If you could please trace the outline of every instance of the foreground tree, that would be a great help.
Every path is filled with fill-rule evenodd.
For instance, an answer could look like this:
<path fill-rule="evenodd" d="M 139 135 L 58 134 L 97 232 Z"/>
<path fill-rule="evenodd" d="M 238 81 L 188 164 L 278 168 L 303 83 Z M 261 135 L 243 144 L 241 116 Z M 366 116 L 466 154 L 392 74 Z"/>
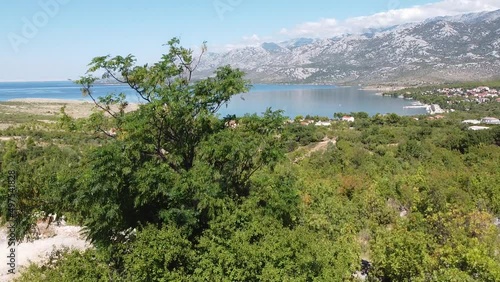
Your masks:
<path fill-rule="evenodd" d="M 156 157 L 162 162 L 166 163 L 176 171 L 189 170 L 193 165 L 197 145 L 207 136 L 221 129 L 215 118 L 217 111 L 230 100 L 233 95 L 248 91 L 248 83 L 243 78 L 243 72 L 228 66 L 222 67 L 215 72 L 215 76 L 195 82 L 191 81 L 194 71 L 207 47 L 203 46 L 201 54 L 198 60 L 193 59 L 192 51 L 178 46 L 179 40 L 175 38 L 168 43 L 169 53 L 162 56 L 161 60 L 153 65 L 135 66 L 136 59 L 133 55 L 112 57 L 106 56 L 94 58 L 90 64 L 89 75 L 77 81 L 82 87 L 83 94 L 91 97 L 101 112 L 94 116 L 96 123 L 96 129 L 109 135 L 108 130 L 102 126 L 108 125 L 115 128 L 116 133 L 128 141 L 134 141 L 134 145 L 142 154 Z M 104 72 L 101 78 L 129 85 L 137 94 L 143 103 L 138 111 L 129 116 L 125 116 L 125 109 L 128 105 L 124 93 L 110 94 L 104 97 L 95 97 L 92 87 L 99 78 L 94 76 L 94 72 Z M 97 117 L 104 114 L 112 117 L 112 122 Z"/>
<path fill-rule="evenodd" d="M 152 65 L 136 66 L 134 56 L 95 57 L 90 64 L 89 75 L 78 80 L 85 95 L 89 95 L 101 111 L 91 118 L 97 131 L 107 134 L 111 139 L 107 144 L 92 151 L 88 156 L 84 165 L 86 169 L 77 185 L 75 204 L 81 212 L 89 237 L 94 243 L 108 245 L 117 241 L 125 240 L 133 229 L 148 224 L 155 224 L 159 227 L 168 224 L 183 226 L 191 239 L 196 238 L 207 226 L 208 222 L 216 212 L 230 201 L 238 201 L 249 194 L 251 175 L 266 165 L 273 165 L 283 154 L 279 139 L 283 118 L 279 112 L 266 111 L 263 117 L 245 117 L 236 128 L 227 127 L 227 120 L 220 120 L 216 113 L 236 94 L 248 91 L 248 84 L 240 70 L 227 66 L 217 69 L 214 76 L 193 82 L 192 78 L 201 57 L 206 50 L 205 45 L 199 58 L 194 59 L 192 51 L 179 46 L 179 40 L 175 38 L 168 43 L 169 51 L 160 61 Z M 93 94 L 93 85 L 99 79 L 93 74 L 103 72 L 102 78 L 129 85 L 143 101 L 138 110 L 131 113 L 126 113 L 127 102 L 123 93 L 97 97 Z"/>

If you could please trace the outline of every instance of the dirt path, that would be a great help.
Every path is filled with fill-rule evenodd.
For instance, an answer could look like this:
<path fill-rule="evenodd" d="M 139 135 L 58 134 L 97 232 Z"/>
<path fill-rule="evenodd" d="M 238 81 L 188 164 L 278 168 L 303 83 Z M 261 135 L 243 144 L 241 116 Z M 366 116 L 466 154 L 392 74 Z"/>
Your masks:
<path fill-rule="evenodd" d="M 336 143 L 336 138 L 333 138 L 331 139 L 327 137 L 325 137 L 322 141 L 317 143 L 311 148 L 308 151 L 305 155 L 298 157 L 294 160 L 294 163 L 297 163 L 302 160 L 311 156 L 312 153 L 320 151 L 325 151 L 328 147 L 328 146 L 331 142 L 334 146 Z"/>
<path fill-rule="evenodd" d="M 19 271 L 24 267 L 28 266 L 30 262 L 39 263 L 47 259 L 54 248 L 60 249 L 66 247 L 82 250 L 90 247 L 90 244 L 84 240 L 80 233 L 81 228 L 76 226 L 52 226 L 50 232 L 53 237 L 36 240 L 33 242 L 23 242 L 17 246 L 16 255 L 16 275 L 8 274 L 7 256 L 9 253 L 6 229 L 2 228 L 0 231 L 0 281 L 10 281 L 19 275 Z"/>

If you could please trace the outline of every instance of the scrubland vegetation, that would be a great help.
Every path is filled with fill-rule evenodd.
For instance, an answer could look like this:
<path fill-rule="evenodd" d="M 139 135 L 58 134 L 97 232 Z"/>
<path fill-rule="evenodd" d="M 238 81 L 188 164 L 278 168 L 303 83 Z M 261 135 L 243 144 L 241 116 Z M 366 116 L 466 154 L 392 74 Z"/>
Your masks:
<path fill-rule="evenodd" d="M 31 265 L 17 281 L 357 281 L 353 274 L 361 270 L 362 260 L 370 261 L 367 281 L 500 281 L 500 235 L 497 219 L 500 215 L 500 125 L 481 131 L 468 131 L 461 119 L 482 117 L 481 107 L 500 107 L 499 103 L 477 106 L 474 112 L 454 112 L 438 120 L 428 120 L 426 116 L 410 117 L 356 113 L 355 123 L 337 121 L 326 127 L 288 123 L 278 110 L 241 117 L 217 117 L 217 110 L 235 94 L 247 90 L 247 83 L 240 71 L 228 67 L 220 68 L 212 78 L 192 83 L 189 79 L 197 60 L 174 39 L 162 60 L 153 66 L 135 66 L 133 57 L 97 57 L 89 68 L 128 84 L 143 96 L 145 102 L 137 111 L 126 113 L 127 102 L 119 95 L 96 100 L 103 111 L 85 119 L 74 119 L 62 112 L 55 124 L 31 123 L 1 131 L 1 136 L 18 136 L 22 138 L 1 143 L 2 176 L 9 170 L 17 171 L 18 202 L 17 239 L 29 236 L 37 212 L 65 215 L 70 223 L 83 226 L 94 247 L 83 252 L 69 251 L 54 254 L 55 258 L 44 265 Z M 86 94 L 91 95 L 94 78 L 89 76 L 79 81 Z M 318 150 L 311 150 L 326 137 L 332 142 Z M 1 183 L 1 197 L 6 198 L 6 178 Z M 2 200 L 2 219 L 7 208 Z"/>

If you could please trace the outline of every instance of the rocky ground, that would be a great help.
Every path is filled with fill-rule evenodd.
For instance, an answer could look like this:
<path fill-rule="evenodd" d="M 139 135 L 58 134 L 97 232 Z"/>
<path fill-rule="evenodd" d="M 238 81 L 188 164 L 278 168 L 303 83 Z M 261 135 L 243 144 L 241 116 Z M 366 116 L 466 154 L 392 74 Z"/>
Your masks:
<path fill-rule="evenodd" d="M 16 275 L 8 274 L 7 255 L 10 254 L 7 239 L 7 231 L 6 227 L 0 227 L 0 281 L 10 281 L 19 275 L 19 271 L 28 266 L 31 262 L 36 263 L 41 263 L 48 258 L 52 251 L 66 247 L 82 250 L 91 247 L 80 234 L 81 228 L 77 226 L 67 226 L 65 225 L 57 226 L 53 224 L 47 228 L 47 223 L 41 221 L 38 225 L 40 233 L 40 239 L 30 242 L 23 242 L 17 246 L 16 255 Z M 0 102 L 0 130 L 6 129 L 12 126 L 20 126 L 29 122 L 42 123 L 55 123 L 59 119 L 61 107 L 66 106 L 65 110 L 67 114 L 74 118 L 79 118 L 88 117 L 95 109 L 94 104 L 90 102 L 80 101 L 49 99 L 17 99 L 4 102 Z M 0 136 L 0 141 L 4 141 L 23 138 L 20 136 Z M 133 110 L 137 109 L 138 105 L 132 104 L 128 110 Z"/>
<path fill-rule="evenodd" d="M 0 281 L 10 281 L 19 275 L 19 271 L 28 266 L 31 262 L 39 264 L 44 262 L 50 255 L 54 249 L 60 249 L 67 247 L 74 249 L 83 250 L 91 246 L 83 237 L 80 233 L 81 228 L 77 226 L 68 226 L 62 225 L 60 226 L 50 225 L 48 229 L 46 223 L 42 223 L 38 224 L 41 235 L 41 238 L 32 242 L 24 242 L 17 245 L 16 254 L 16 275 L 8 274 L 7 256 L 9 253 L 7 239 L 7 231 L 5 227 L 0 228 Z"/>

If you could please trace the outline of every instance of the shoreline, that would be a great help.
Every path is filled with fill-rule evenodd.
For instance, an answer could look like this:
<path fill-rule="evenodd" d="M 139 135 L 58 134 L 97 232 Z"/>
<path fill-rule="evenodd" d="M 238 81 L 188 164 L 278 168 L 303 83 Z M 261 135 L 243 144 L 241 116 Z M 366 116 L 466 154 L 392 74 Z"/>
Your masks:
<path fill-rule="evenodd" d="M 35 103 L 43 103 L 62 104 L 66 103 L 75 104 L 93 104 L 93 101 L 89 100 L 84 100 L 66 99 L 46 98 L 16 98 L 7 100 L 4 101 L 0 101 L 0 103 L 3 102 L 14 102 Z"/>
<path fill-rule="evenodd" d="M 17 98 L 1 101 L 0 102 L 0 115 L 4 116 L 4 120 L 0 121 L 0 128 L 8 127 L 17 124 L 25 122 L 30 119 L 39 121 L 42 120 L 49 120 L 54 121 L 58 119 L 61 112 L 61 108 L 65 108 L 66 114 L 75 119 L 88 117 L 98 109 L 92 100 L 86 100 L 46 98 Z M 131 112 L 137 110 L 141 104 L 136 103 L 129 103 L 124 112 Z M 115 105 L 111 106 L 112 111 L 117 111 L 118 107 Z"/>
<path fill-rule="evenodd" d="M 392 86 L 374 85 L 369 85 L 365 86 L 362 86 L 361 85 L 360 90 L 367 91 L 382 91 L 386 92 L 393 91 L 398 91 L 403 89 L 410 88 L 410 86 Z"/>
<path fill-rule="evenodd" d="M 15 99 L 3 100 L 5 101 L 0 101 L 0 103 L 9 102 L 16 102 L 34 104 L 32 103 L 45 104 L 79 104 L 95 106 L 94 102 L 91 100 L 84 100 L 68 99 L 46 98 L 13 98 Z M 137 108 L 140 104 L 141 103 L 128 102 L 128 107 Z"/>

